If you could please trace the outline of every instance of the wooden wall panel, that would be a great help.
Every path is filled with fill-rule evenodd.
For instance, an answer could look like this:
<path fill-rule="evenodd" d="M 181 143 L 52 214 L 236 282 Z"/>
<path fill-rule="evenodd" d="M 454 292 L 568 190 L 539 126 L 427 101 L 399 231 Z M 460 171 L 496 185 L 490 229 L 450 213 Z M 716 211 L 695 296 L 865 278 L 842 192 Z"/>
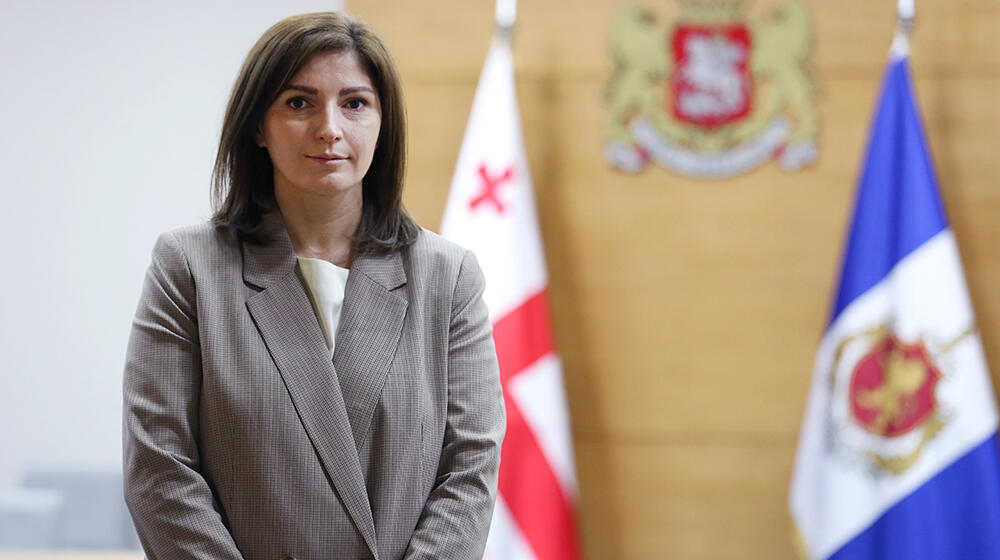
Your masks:
<path fill-rule="evenodd" d="M 611 18 L 621 4 L 610 0 L 520 2 L 515 54 L 523 125 L 548 260 L 556 337 L 563 360 L 579 469 L 582 543 L 587 558 L 791 558 L 793 554 L 785 502 L 815 348 L 826 322 L 871 113 L 892 33 L 892 2 L 811 1 L 816 38 L 815 75 L 822 92 L 816 103 L 822 119 L 818 163 L 799 173 L 783 173 L 770 164 L 729 181 L 695 181 L 653 166 L 634 176 L 611 170 L 602 157 L 603 93 L 611 68 L 608 44 Z M 920 0 L 914 48 L 913 74 L 949 214 L 956 232 L 994 379 L 1000 378 L 1000 161 L 994 154 L 1000 110 L 1000 52 L 990 41 L 1000 33 L 1000 5 L 994 0 Z M 430 0 L 411 7 L 384 0 L 355 1 L 349 8 L 375 26 L 398 58 L 408 99 L 411 145 L 406 204 L 423 225 L 437 229 L 479 73 L 489 45 L 493 3 Z M 645 2 L 664 21 L 676 13 L 675 3 Z M 757 1 L 750 10 L 760 14 L 777 0 Z"/>
<path fill-rule="evenodd" d="M 782 479 L 790 475 L 795 443 L 751 440 L 737 442 L 699 441 L 593 441 L 585 439 L 577 443 L 584 515 L 582 525 L 583 545 L 589 557 L 619 560 L 646 559 L 674 559 L 725 560 L 755 558 L 781 560 L 794 558 L 785 505 L 786 485 Z"/>
<path fill-rule="evenodd" d="M 460 80 L 479 71 L 489 43 L 492 26 L 493 2 L 464 2 L 457 0 L 436 0 L 405 8 L 386 0 L 356 0 L 348 5 L 354 13 L 373 24 L 388 43 L 401 67 L 417 81 Z M 661 22 L 671 21 L 679 11 L 677 1 L 622 2 L 610 0 L 577 0 L 571 3 L 548 0 L 518 3 L 519 18 L 515 51 L 521 81 L 552 75 L 567 79 L 605 79 L 611 66 L 609 54 L 610 21 L 620 6 L 631 3 L 647 7 Z M 914 40 L 915 65 L 923 73 L 955 75 L 996 75 L 1000 70 L 1000 50 L 995 48 L 996 22 L 1000 17 L 1000 4 L 993 0 L 924 0 L 918 6 L 919 30 Z M 816 42 L 816 69 L 821 75 L 880 73 L 891 37 L 895 3 L 858 0 L 808 2 L 812 10 Z M 762 16 L 784 0 L 759 0 L 748 3 L 750 15 Z"/>

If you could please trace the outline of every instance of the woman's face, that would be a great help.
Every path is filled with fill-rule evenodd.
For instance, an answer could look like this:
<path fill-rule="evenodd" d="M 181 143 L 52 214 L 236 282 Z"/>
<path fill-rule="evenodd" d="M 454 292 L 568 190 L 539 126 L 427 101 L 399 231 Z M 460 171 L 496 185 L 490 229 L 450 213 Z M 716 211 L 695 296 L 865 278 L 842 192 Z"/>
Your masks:
<path fill-rule="evenodd" d="M 257 136 L 258 145 L 267 149 L 274 168 L 274 184 L 276 191 L 298 190 L 297 194 L 332 195 L 360 188 L 362 180 L 370 166 L 379 135 L 381 120 L 381 110 L 378 95 L 354 52 L 335 52 L 317 54 L 297 73 L 266 112 Z"/>

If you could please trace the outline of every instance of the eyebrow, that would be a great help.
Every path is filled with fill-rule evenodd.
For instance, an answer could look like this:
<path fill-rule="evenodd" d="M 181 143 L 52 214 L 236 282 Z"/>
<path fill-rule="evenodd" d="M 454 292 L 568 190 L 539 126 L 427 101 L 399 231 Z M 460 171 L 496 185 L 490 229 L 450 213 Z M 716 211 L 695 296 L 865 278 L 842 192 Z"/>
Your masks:
<path fill-rule="evenodd" d="M 318 94 L 318 89 L 306 86 L 293 84 L 290 84 L 285 87 L 285 90 L 295 90 L 304 92 L 309 94 L 314 95 Z"/>
<path fill-rule="evenodd" d="M 342 96 L 363 91 L 367 91 L 377 96 L 377 92 L 372 88 L 367 86 L 356 86 L 352 87 L 344 88 L 339 91 L 339 95 Z M 318 89 L 307 86 L 295 84 L 290 84 L 285 87 L 285 90 L 292 90 L 301 91 L 312 95 L 316 95 L 319 93 Z"/>
<path fill-rule="evenodd" d="M 363 91 L 369 92 L 377 96 L 377 92 L 373 88 L 366 86 L 357 86 L 355 87 L 350 87 L 341 89 L 339 93 L 342 96 Z"/>

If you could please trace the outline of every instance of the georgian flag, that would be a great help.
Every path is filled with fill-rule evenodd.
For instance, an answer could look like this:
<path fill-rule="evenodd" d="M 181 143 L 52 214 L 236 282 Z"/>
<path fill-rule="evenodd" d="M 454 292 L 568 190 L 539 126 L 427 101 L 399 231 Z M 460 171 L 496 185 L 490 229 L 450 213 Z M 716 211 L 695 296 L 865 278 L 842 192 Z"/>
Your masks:
<path fill-rule="evenodd" d="M 440 233 L 474 252 L 487 280 L 484 297 L 493 327 L 508 420 L 506 436 L 502 448 L 498 497 L 485 556 L 491 560 L 518 559 L 577 559 L 577 550 L 574 507 L 577 491 L 568 413 L 563 388 L 560 361 L 554 349 L 547 299 L 547 275 L 530 178 L 522 141 L 509 39 L 496 36 L 481 75 L 447 203 Z"/>
<path fill-rule="evenodd" d="M 806 557 L 814 559 L 1000 559 L 1000 467 L 995 400 L 953 233 L 944 212 L 910 84 L 907 43 L 901 34 L 893 47 L 873 125 L 866 162 L 860 180 L 843 268 L 832 316 L 817 354 L 790 493 L 790 507 Z"/>

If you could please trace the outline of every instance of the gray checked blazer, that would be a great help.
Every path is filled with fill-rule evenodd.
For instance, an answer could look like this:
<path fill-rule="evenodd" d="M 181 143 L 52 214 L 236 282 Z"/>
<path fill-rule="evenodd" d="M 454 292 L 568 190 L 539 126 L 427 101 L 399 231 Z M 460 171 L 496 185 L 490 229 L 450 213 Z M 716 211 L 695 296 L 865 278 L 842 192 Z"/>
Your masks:
<path fill-rule="evenodd" d="M 351 267 L 332 361 L 279 212 L 272 212 L 264 221 L 272 241 L 263 245 L 244 243 L 206 224 L 162 234 L 156 243 L 131 332 L 124 369 L 124 495 L 149 560 L 314 559 L 481 559 L 493 510 L 505 416 L 491 327 L 481 295 L 485 284 L 474 255 L 425 230 L 411 247 L 384 257 L 358 256 Z"/>

